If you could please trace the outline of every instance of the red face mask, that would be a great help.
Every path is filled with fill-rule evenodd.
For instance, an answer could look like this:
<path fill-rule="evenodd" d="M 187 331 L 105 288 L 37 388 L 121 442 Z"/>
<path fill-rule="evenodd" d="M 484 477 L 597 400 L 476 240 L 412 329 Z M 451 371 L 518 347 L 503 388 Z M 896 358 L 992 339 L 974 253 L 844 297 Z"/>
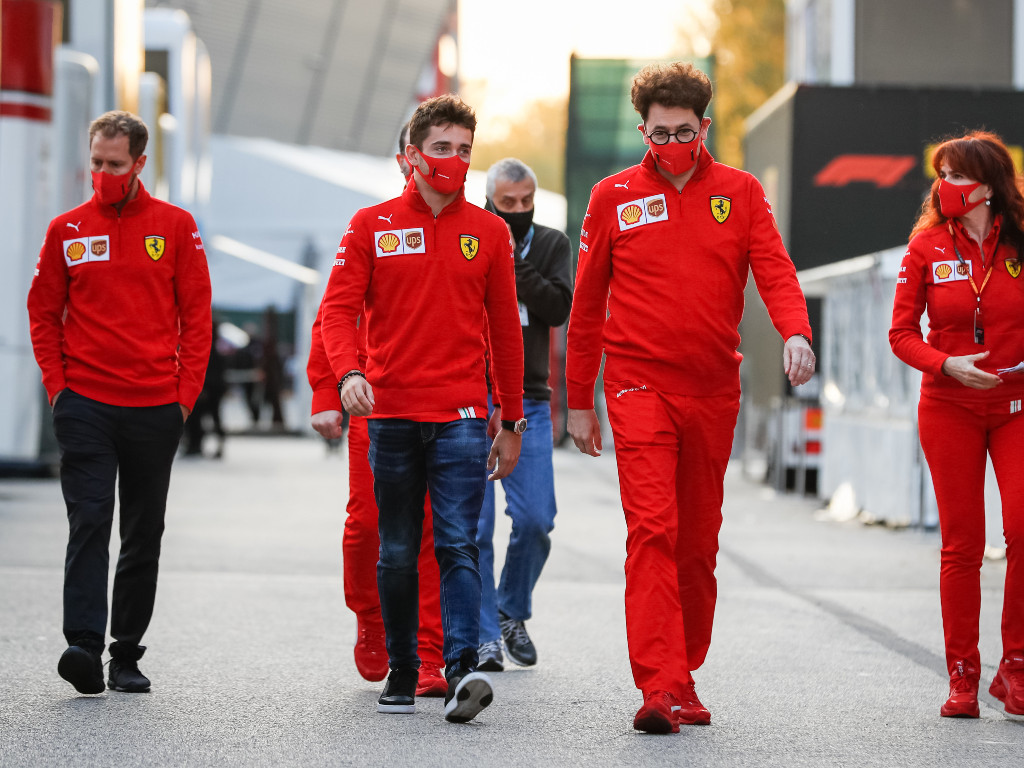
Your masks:
<path fill-rule="evenodd" d="M 702 144 L 702 140 L 697 139 L 685 144 L 670 141 L 663 145 L 650 144 L 650 149 L 656 163 L 670 174 L 678 176 L 690 170 L 697 162 Z"/>
<path fill-rule="evenodd" d="M 132 171 L 119 175 L 96 171 L 92 171 L 92 185 L 97 198 L 100 203 L 114 205 L 121 203 L 129 194 L 133 181 L 133 175 Z"/>
<path fill-rule="evenodd" d="M 451 194 L 459 190 L 465 182 L 468 171 L 469 164 L 457 155 L 443 158 L 436 158 L 420 153 L 428 168 L 428 173 L 423 173 L 417 164 L 416 170 L 431 188 L 443 195 Z"/>
<path fill-rule="evenodd" d="M 966 214 L 985 201 L 984 197 L 974 202 L 968 201 L 971 195 L 983 182 L 978 182 L 973 184 L 955 185 L 942 178 L 939 183 L 938 194 L 941 214 L 947 218 L 957 218 Z"/>

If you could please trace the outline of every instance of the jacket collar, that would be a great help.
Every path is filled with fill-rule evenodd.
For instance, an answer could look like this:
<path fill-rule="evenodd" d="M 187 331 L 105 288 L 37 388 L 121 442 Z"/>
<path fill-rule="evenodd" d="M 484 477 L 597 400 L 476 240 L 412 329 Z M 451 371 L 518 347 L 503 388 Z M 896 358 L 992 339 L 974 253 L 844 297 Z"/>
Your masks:
<path fill-rule="evenodd" d="M 143 185 L 141 179 L 138 179 L 138 189 L 135 197 L 123 206 L 120 215 L 113 205 L 100 203 L 95 194 L 95 192 L 91 200 L 102 216 L 113 219 L 120 217 L 127 217 L 137 215 L 147 206 L 151 199 L 150 195 Z"/>
<path fill-rule="evenodd" d="M 984 251 L 989 252 L 990 247 L 993 251 L 998 243 L 1002 220 L 1002 215 L 998 214 L 994 216 L 992 226 L 984 241 L 983 245 Z M 956 234 L 956 238 L 969 245 L 976 245 L 976 241 L 971 236 L 958 218 L 948 220 Z"/>
<path fill-rule="evenodd" d="M 433 216 L 432 210 L 422 197 L 419 191 L 414 177 L 411 176 L 401 196 L 406 205 L 417 212 L 429 214 Z M 447 215 L 458 211 L 466 204 L 465 195 L 465 188 L 464 184 L 459 190 L 457 197 L 450 203 L 442 209 L 438 215 Z"/>

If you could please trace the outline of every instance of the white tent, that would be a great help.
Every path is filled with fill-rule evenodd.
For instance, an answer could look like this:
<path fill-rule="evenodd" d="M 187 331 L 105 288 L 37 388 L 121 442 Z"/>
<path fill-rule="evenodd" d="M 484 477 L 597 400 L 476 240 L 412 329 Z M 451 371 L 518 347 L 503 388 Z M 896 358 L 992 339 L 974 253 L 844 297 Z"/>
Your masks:
<path fill-rule="evenodd" d="M 261 265 L 239 257 L 240 248 L 219 248 L 223 237 L 291 263 L 315 269 L 322 278 L 316 289 L 318 299 L 339 242 L 352 215 L 360 208 L 400 195 L 403 181 L 393 157 L 381 158 L 321 148 L 290 145 L 269 140 L 216 136 L 212 141 L 213 178 L 210 202 L 199 224 L 208 248 L 215 306 L 222 308 L 258 310 L 272 304 L 280 310 L 299 309 L 296 292 L 301 272 L 289 271 L 286 266 L 267 258 Z M 566 222 L 566 205 L 564 196 L 539 189 L 536 198 L 537 222 L 563 230 Z M 485 172 L 471 171 L 466 187 L 468 200 L 483 205 Z"/>
<path fill-rule="evenodd" d="M 329 149 L 291 145 L 270 140 L 216 136 L 211 141 L 213 171 L 210 203 L 200 215 L 199 226 L 207 248 L 215 309 L 258 311 L 272 305 L 278 310 L 296 312 L 296 368 L 301 371 L 308 356 L 309 332 L 339 243 L 353 214 L 359 209 L 399 195 L 404 184 L 394 157 L 381 158 Z M 563 230 L 566 222 L 566 205 L 564 196 L 539 189 L 535 199 L 537 222 Z M 485 172 L 471 170 L 466 186 L 467 199 L 482 206 L 485 199 Z M 309 397 L 305 387 L 296 387 L 297 398 Z"/>

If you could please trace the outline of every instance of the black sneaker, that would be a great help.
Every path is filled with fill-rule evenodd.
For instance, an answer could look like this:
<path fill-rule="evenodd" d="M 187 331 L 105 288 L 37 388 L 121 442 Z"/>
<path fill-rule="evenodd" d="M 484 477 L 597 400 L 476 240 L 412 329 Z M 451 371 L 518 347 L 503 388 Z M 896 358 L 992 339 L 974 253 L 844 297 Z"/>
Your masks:
<path fill-rule="evenodd" d="M 448 678 L 449 686 L 445 699 L 445 719 L 450 722 L 457 723 L 462 723 L 470 721 L 485 708 L 490 705 L 493 699 L 493 691 L 489 677 L 484 673 L 477 671 L 465 673 L 458 671 Z"/>
<path fill-rule="evenodd" d="M 519 666 L 531 666 L 537 664 L 537 652 L 525 628 L 525 622 L 512 619 L 499 611 L 499 621 L 505 648 L 505 652 L 509 659 Z"/>
<path fill-rule="evenodd" d="M 149 692 L 151 683 L 149 679 L 141 673 L 138 667 L 138 661 L 112 659 L 108 667 L 108 677 L 107 686 L 112 690 L 120 692 L 138 693 Z"/>
<path fill-rule="evenodd" d="M 483 643 L 479 646 L 478 651 L 479 662 L 477 665 L 477 670 L 488 672 L 499 672 L 503 671 L 503 658 L 501 640 L 496 640 Z"/>
<path fill-rule="evenodd" d="M 378 700 L 377 711 L 381 713 L 400 714 L 410 714 L 415 713 L 415 693 L 418 681 L 418 669 L 402 669 L 400 670 L 391 670 L 383 691 Z"/>
<path fill-rule="evenodd" d="M 58 675 L 73 685 L 78 692 L 85 694 L 101 694 L 105 689 L 103 678 L 102 662 L 100 654 L 79 646 L 70 646 L 62 655 L 58 664 Z"/>

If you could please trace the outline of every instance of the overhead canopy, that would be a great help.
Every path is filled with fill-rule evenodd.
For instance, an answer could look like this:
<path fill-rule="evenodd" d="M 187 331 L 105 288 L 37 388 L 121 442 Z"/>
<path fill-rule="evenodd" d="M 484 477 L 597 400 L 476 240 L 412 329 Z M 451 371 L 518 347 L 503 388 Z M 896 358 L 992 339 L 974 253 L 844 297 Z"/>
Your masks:
<path fill-rule="evenodd" d="M 147 0 L 145 5 L 179 8 L 188 13 L 198 37 L 206 44 L 211 60 L 213 94 L 212 128 L 215 133 L 274 138 L 281 141 L 325 146 L 382 156 L 388 153 L 400 126 L 412 110 L 424 71 L 430 69 L 440 33 L 452 27 L 457 0 L 380 0 L 374 3 L 351 0 L 226 0 Z"/>

